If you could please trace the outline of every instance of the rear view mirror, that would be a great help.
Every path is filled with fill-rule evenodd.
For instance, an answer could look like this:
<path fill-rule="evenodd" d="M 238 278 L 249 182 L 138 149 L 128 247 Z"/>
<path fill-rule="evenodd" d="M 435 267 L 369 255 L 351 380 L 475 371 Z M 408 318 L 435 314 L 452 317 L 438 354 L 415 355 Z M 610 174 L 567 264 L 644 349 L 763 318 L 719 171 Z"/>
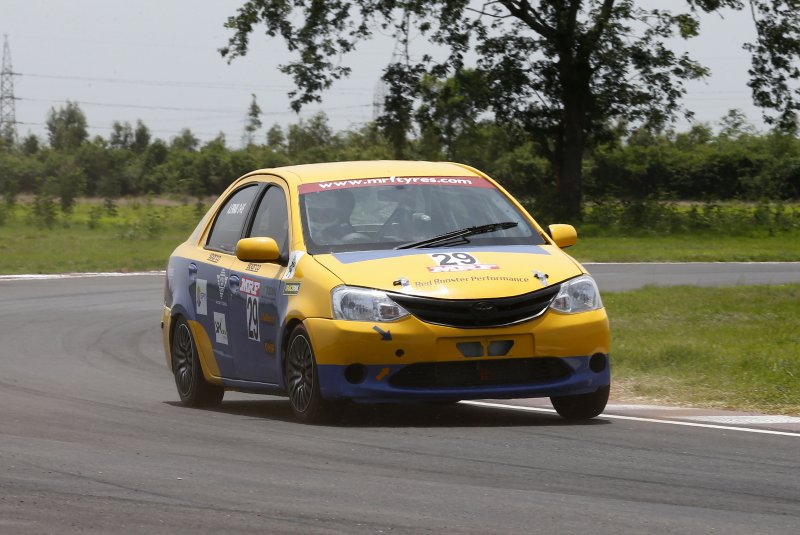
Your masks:
<path fill-rule="evenodd" d="M 273 238 L 265 237 L 252 237 L 239 240 L 236 247 L 236 255 L 239 260 L 246 262 L 253 262 L 257 263 L 274 261 L 280 258 L 280 251 L 276 242 Z"/>
<path fill-rule="evenodd" d="M 566 248 L 575 244 L 577 240 L 577 234 L 576 230 L 572 225 L 564 224 L 553 224 L 548 227 L 549 233 L 550 236 L 559 248 Z"/>

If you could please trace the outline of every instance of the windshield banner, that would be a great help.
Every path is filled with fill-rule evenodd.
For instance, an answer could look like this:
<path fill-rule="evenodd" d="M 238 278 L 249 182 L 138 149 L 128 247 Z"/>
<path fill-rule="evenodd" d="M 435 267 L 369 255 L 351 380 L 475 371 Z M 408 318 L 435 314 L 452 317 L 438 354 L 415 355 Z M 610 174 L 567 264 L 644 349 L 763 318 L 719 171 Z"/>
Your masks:
<path fill-rule="evenodd" d="M 490 182 L 480 177 L 404 177 L 392 176 L 390 177 L 352 179 L 302 184 L 299 187 L 299 194 L 311 193 L 329 190 L 376 186 L 405 185 L 427 185 L 490 188 L 494 187 Z"/>

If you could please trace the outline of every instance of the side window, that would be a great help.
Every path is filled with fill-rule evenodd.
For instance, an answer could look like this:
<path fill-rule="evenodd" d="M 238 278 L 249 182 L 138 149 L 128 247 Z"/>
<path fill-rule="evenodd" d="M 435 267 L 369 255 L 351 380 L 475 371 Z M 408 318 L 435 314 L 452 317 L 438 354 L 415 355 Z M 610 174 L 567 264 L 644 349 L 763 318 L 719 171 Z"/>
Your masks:
<path fill-rule="evenodd" d="M 206 248 L 221 251 L 232 254 L 235 252 L 236 245 L 242 234 L 243 227 L 258 189 L 255 184 L 241 189 L 232 194 L 219 211 L 208 239 Z"/>
<path fill-rule="evenodd" d="M 269 237 L 274 239 L 280 248 L 282 256 L 287 253 L 288 241 L 288 228 L 289 224 L 286 198 L 283 189 L 277 186 L 271 186 L 266 192 L 258 206 L 249 237 Z"/>

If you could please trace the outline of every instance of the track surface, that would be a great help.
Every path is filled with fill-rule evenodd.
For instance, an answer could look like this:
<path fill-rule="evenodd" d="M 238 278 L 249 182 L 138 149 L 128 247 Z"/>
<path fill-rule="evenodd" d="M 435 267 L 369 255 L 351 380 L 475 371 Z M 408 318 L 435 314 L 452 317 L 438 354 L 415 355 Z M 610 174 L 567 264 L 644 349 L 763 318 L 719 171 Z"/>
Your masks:
<path fill-rule="evenodd" d="M 603 418 L 579 425 L 566 423 L 554 415 L 461 404 L 441 407 L 410 406 L 354 409 L 329 426 L 295 424 L 284 399 L 228 393 L 219 410 L 193 410 L 178 406 L 174 383 L 163 358 L 158 324 L 162 285 L 160 276 L 133 277 L 0 282 L 0 533 L 285 533 L 726 533 L 797 533 L 800 515 L 800 438 Z"/>

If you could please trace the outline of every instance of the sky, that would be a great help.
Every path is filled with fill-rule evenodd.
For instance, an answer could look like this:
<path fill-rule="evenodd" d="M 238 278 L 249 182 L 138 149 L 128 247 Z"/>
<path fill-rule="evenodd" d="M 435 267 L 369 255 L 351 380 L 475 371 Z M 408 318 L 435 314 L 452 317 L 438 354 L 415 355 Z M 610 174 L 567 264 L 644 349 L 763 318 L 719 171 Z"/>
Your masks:
<path fill-rule="evenodd" d="M 393 57 L 394 41 L 382 35 L 341 60 L 353 69 L 352 75 L 326 92 L 322 103 L 307 105 L 298 117 L 290 108 L 287 93 L 293 86 L 291 79 L 278 71 L 277 66 L 290 58 L 282 39 L 268 40 L 263 33 L 252 34 L 250 53 L 229 63 L 218 54 L 232 33 L 223 26 L 227 17 L 235 14 L 241 0 L 0 0 L 0 37 L 7 35 L 14 73 L 20 73 L 13 77 L 19 136 L 32 133 L 46 139 L 45 121 L 50 108 L 63 106 L 66 100 L 77 102 L 86 115 L 91 135 L 109 136 L 113 121 L 144 122 L 155 137 L 169 140 L 186 127 L 205 142 L 222 132 L 230 146 L 240 146 L 248 108 L 254 93 L 261 109 L 264 128 L 255 135 L 263 141 L 267 128 L 275 123 L 284 127 L 324 110 L 334 130 L 354 129 L 373 119 L 373 101 L 383 66 Z M 714 15 L 703 19 L 700 37 L 679 45 L 712 70 L 712 76 L 703 82 L 691 82 L 685 104 L 696 113 L 695 120 L 715 124 L 731 108 L 741 109 L 755 126 L 764 128 L 759 109 L 753 107 L 747 82 L 748 55 L 740 46 L 755 35 L 749 13 L 727 13 L 724 20 Z M 680 121 L 678 129 L 687 129 L 689 124 Z"/>

